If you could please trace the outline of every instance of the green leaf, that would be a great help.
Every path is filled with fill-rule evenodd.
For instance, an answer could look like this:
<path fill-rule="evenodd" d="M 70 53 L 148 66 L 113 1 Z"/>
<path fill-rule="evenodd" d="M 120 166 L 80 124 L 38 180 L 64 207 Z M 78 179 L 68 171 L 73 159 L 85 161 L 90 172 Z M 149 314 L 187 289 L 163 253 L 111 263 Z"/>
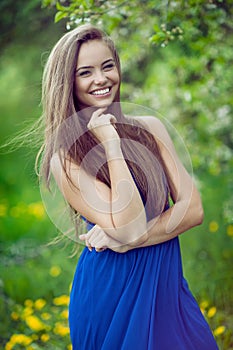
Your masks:
<path fill-rule="evenodd" d="M 56 6 L 57 10 L 62 12 L 67 11 L 68 7 L 63 6 L 58 2 L 56 2 Z"/>
<path fill-rule="evenodd" d="M 161 29 L 158 24 L 154 24 L 153 27 L 154 31 L 157 32 L 161 31 Z"/>
<path fill-rule="evenodd" d="M 58 11 L 55 16 L 54 21 L 56 23 L 60 21 L 62 19 L 67 17 L 68 15 L 68 13 L 66 12 Z"/>

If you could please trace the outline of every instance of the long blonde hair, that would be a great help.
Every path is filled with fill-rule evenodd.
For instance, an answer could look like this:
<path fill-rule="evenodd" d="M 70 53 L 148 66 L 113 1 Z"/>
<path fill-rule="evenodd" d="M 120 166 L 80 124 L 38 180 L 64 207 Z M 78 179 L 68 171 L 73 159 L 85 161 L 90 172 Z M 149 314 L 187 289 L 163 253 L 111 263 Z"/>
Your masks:
<path fill-rule="evenodd" d="M 51 52 L 44 70 L 42 85 L 42 95 L 43 115 L 45 122 L 45 128 L 44 143 L 38 154 L 43 153 L 41 168 L 41 173 L 49 187 L 50 179 L 50 164 L 51 158 L 55 152 L 65 151 L 73 162 L 84 167 L 87 172 L 95 176 L 110 187 L 111 185 L 105 153 L 98 141 L 87 128 L 74 93 L 74 82 L 76 65 L 80 48 L 83 43 L 93 40 L 101 40 L 107 44 L 113 56 L 121 81 L 121 72 L 119 56 L 112 40 L 101 30 L 91 25 L 83 25 L 65 34 L 61 39 L 60 39 Z M 116 127 L 122 142 L 122 149 L 127 163 L 147 209 L 148 219 L 158 215 L 164 210 L 168 197 L 168 184 L 164 165 L 155 139 L 139 122 L 132 118 L 128 118 L 122 113 L 120 105 L 120 84 L 114 102 L 108 111 L 115 115 L 117 119 Z M 92 150 L 92 162 L 85 161 L 87 153 Z M 67 178 L 69 178 L 65 163 L 63 163 Z"/>

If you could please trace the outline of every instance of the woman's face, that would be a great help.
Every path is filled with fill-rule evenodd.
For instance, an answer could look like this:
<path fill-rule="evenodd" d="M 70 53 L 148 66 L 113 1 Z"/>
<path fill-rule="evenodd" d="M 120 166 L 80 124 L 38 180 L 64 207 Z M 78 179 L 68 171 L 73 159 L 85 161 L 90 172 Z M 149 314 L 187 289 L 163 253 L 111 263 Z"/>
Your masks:
<path fill-rule="evenodd" d="M 93 40 L 82 44 L 79 52 L 76 69 L 75 82 L 75 92 L 79 105 L 80 109 L 92 106 L 100 108 L 109 106 L 113 102 L 119 87 L 120 79 L 118 71 L 112 54 L 106 43 L 100 40 Z"/>

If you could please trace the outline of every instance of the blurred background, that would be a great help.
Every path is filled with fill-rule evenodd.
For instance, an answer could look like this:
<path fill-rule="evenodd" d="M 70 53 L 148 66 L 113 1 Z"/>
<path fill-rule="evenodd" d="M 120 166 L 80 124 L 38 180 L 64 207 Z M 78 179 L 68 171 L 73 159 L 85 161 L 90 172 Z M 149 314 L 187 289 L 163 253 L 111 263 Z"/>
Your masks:
<path fill-rule="evenodd" d="M 123 73 L 122 100 L 150 108 L 171 123 L 182 137 L 192 161 L 193 176 L 201 193 L 205 212 L 204 223 L 180 236 L 185 276 L 189 285 L 212 329 L 220 348 L 226 350 L 233 349 L 232 292 L 233 232 L 233 182 L 232 178 L 233 120 L 233 1 L 160 1 L 158 5 L 153 1 L 136 0 L 132 2 L 118 1 L 66 1 L 34 0 L 24 1 L 2 0 L 0 4 L 1 53 L 0 60 L 0 111 L 1 115 L 0 144 L 4 144 L 37 120 L 41 113 L 41 78 L 45 62 L 52 47 L 64 32 L 81 23 L 90 21 L 103 27 L 113 38 L 120 52 Z M 46 213 L 41 198 L 38 181 L 33 167 L 38 149 L 38 138 L 17 141 L 19 148 L 12 150 L 11 146 L 1 149 L 0 204 L 0 343 L 3 349 L 71 349 L 67 324 L 67 310 L 69 290 L 79 254 L 72 256 L 74 243 L 66 239 L 57 244 L 49 244 L 59 233 Z"/>

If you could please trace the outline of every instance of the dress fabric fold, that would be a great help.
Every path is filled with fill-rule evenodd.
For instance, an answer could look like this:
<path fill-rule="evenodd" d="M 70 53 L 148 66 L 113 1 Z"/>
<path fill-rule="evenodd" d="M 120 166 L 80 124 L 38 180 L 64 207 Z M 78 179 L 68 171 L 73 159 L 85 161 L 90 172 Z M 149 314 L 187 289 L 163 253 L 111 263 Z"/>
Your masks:
<path fill-rule="evenodd" d="M 90 251 L 85 247 L 80 257 L 74 277 L 70 298 L 69 313 L 70 332 L 73 350 L 186 350 L 218 350 L 217 345 L 210 329 L 202 314 L 196 301 L 189 289 L 188 285 L 183 275 L 179 241 L 177 237 L 166 242 L 156 245 L 143 248 L 137 248 L 124 253 L 117 253 L 108 249 L 102 252 Z"/>

